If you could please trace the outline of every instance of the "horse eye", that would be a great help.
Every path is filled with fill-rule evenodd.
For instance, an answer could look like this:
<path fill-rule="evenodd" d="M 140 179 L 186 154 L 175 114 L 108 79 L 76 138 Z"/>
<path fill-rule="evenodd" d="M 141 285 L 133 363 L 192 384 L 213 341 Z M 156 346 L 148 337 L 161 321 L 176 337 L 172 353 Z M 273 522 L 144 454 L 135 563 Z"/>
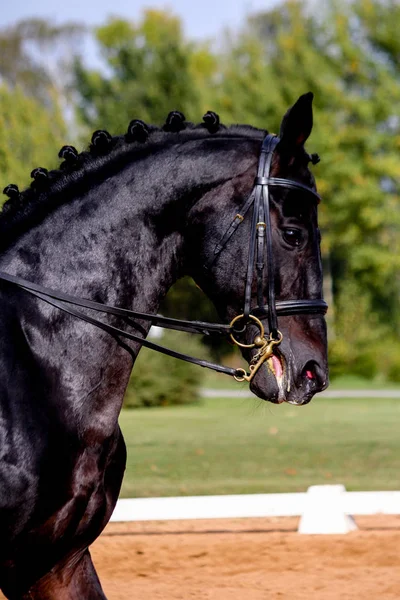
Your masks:
<path fill-rule="evenodd" d="M 285 228 L 283 231 L 283 237 L 285 241 L 286 242 L 290 245 L 296 247 L 300 246 L 302 243 L 304 238 L 303 233 L 301 230 L 293 228 Z"/>

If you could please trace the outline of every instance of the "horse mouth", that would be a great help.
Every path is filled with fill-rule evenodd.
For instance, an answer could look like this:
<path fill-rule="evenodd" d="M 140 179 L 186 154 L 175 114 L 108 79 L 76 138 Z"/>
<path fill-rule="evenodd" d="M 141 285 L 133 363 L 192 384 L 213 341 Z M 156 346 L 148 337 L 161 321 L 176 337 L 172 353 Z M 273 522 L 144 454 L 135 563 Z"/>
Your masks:
<path fill-rule="evenodd" d="M 276 403 L 280 404 L 286 401 L 285 385 L 286 383 L 287 392 L 290 391 L 290 385 L 288 377 L 286 375 L 285 361 L 282 355 L 274 354 L 266 361 L 268 371 L 274 376 L 278 389 L 278 396 L 276 400 Z"/>
<path fill-rule="evenodd" d="M 260 397 L 275 404 L 281 404 L 285 402 L 295 406 L 302 406 L 308 404 L 311 400 L 315 392 L 311 390 L 303 390 L 302 394 L 298 395 L 292 390 L 290 365 L 285 359 L 282 353 L 277 350 L 264 364 L 260 371 L 260 376 L 262 373 L 268 382 L 273 383 L 274 388 L 273 392 L 266 392 L 265 388 L 255 381 L 251 388 L 254 393 Z M 258 379 L 256 374 L 255 380 Z"/>

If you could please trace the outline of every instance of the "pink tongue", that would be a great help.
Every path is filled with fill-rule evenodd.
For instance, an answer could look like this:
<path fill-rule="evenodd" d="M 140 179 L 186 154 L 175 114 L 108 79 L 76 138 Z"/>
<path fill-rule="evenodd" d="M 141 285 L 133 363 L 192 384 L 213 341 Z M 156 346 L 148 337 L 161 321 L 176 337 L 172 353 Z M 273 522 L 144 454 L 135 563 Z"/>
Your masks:
<path fill-rule="evenodd" d="M 274 355 L 272 355 L 271 360 L 272 360 L 273 368 L 275 375 L 276 378 L 281 378 L 283 373 L 282 368 L 281 361 Z"/>
<path fill-rule="evenodd" d="M 315 374 L 310 370 L 307 370 L 306 372 L 306 376 L 308 379 L 312 380 L 315 378 Z"/>

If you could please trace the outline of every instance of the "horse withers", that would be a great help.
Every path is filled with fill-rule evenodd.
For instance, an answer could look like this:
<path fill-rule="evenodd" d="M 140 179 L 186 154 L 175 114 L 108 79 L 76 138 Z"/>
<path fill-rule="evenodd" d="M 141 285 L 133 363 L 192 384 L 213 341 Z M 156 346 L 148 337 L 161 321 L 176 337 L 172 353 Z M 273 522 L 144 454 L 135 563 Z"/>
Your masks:
<path fill-rule="evenodd" d="M 309 168 L 310 156 L 303 147 L 312 130 L 312 94 L 304 94 L 284 116 L 279 137 L 263 145 L 266 132 L 247 126 L 222 127 L 215 113 L 208 113 L 202 125 L 190 125 L 179 112 L 170 113 L 162 130 L 135 120 L 124 136 L 112 137 L 103 130 L 94 133 L 89 151 L 79 155 L 72 146 L 63 147 L 61 170 L 34 169 L 32 187 L 20 194 L 16 185 L 6 187 L 9 197 L 0 216 L 0 303 L 0 587 L 7 598 L 38 600 L 93 600 L 105 597 L 87 549 L 108 523 L 119 493 L 126 460 L 125 445 L 117 422 L 133 362 L 152 322 L 145 318 L 125 319 L 119 312 L 105 312 L 103 329 L 90 320 L 90 306 L 67 312 L 61 295 L 153 315 L 173 282 L 190 274 L 215 305 L 222 320 L 250 363 L 250 374 L 235 372 L 236 378 L 248 377 L 252 391 L 265 400 L 303 404 L 327 386 L 326 335 L 322 297 L 322 278 L 315 183 Z M 12 282 L 13 277 L 37 287 L 35 292 Z M 63 291 L 49 303 L 46 289 Z M 127 332 L 123 344 L 115 331 Z"/>

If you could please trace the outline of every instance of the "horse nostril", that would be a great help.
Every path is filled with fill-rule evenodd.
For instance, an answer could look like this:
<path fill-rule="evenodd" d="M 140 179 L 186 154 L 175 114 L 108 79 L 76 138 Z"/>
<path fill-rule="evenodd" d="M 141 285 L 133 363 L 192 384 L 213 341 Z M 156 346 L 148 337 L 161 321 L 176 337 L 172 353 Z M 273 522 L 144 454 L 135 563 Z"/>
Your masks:
<path fill-rule="evenodd" d="M 301 375 L 302 379 L 307 379 L 313 387 L 321 389 L 321 390 L 326 387 L 326 383 L 327 377 L 325 376 L 325 372 L 319 365 L 316 361 L 310 359 L 305 365 L 302 370 Z"/>

